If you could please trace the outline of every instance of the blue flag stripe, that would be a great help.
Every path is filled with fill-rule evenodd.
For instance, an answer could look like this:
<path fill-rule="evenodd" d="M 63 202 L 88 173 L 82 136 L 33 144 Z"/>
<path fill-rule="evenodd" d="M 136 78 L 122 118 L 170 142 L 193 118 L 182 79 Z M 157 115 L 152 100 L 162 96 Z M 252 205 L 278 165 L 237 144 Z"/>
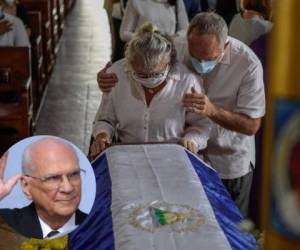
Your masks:
<path fill-rule="evenodd" d="M 112 198 L 111 193 L 111 180 L 108 166 L 107 159 L 104 154 L 98 158 L 92 165 L 93 166 L 96 179 L 96 196 L 94 204 L 92 209 L 88 217 L 80 226 L 81 227 L 77 229 L 70 234 L 69 243 L 69 250 L 111 250 L 115 249 L 114 242 L 113 226 L 111 210 L 111 202 Z"/>
<path fill-rule="evenodd" d="M 255 238 L 252 235 L 243 233 L 239 228 L 239 223 L 243 220 L 242 216 L 240 212 L 234 203 L 218 175 L 214 170 L 209 168 L 192 154 L 186 151 L 189 158 L 201 182 L 208 199 L 214 211 L 214 213 L 219 224 L 227 238 L 233 250 L 253 250 L 258 249 Z"/>

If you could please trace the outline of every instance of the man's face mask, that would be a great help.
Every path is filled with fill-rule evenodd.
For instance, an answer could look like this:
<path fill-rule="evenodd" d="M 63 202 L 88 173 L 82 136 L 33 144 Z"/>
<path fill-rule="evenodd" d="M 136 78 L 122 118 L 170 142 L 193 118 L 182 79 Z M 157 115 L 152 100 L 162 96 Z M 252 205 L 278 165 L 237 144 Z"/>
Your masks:
<path fill-rule="evenodd" d="M 201 74 L 205 74 L 210 72 L 214 69 L 217 64 L 219 60 L 218 59 L 214 60 L 207 61 L 200 63 L 196 58 L 192 57 L 191 56 L 191 61 L 193 66 L 197 73 Z"/>
<path fill-rule="evenodd" d="M 133 80 L 139 83 L 145 87 L 148 88 L 154 88 L 160 85 L 166 78 L 169 72 L 169 66 L 167 66 L 164 72 L 160 73 L 155 76 L 144 78 L 139 76 L 136 72 L 132 71 L 131 75 Z"/>

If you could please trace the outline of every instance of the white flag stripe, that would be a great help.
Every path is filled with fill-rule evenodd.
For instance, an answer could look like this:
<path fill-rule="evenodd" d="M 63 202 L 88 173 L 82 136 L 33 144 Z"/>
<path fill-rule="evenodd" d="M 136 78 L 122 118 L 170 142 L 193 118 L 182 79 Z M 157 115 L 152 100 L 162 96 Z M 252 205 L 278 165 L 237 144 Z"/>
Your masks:
<path fill-rule="evenodd" d="M 141 249 L 148 250 L 156 249 L 171 250 L 179 249 L 190 250 L 210 249 L 219 250 L 231 249 L 229 242 L 217 222 L 210 204 L 205 193 L 201 183 L 192 165 L 183 148 L 177 145 L 159 145 L 151 144 L 149 145 L 141 145 L 115 146 L 107 150 L 106 153 L 112 184 L 112 215 L 116 249 L 127 250 Z M 129 223 L 129 218 L 132 211 L 140 205 L 146 205 L 155 201 L 163 201 L 172 204 L 176 204 L 187 205 L 199 211 L 204 217 L 205 223 L 199 226 L 196 231 L 177 232 L 171 231 L 168 225 L 161 230 L 153 232 L 148 232 L 134 226 Z"/>

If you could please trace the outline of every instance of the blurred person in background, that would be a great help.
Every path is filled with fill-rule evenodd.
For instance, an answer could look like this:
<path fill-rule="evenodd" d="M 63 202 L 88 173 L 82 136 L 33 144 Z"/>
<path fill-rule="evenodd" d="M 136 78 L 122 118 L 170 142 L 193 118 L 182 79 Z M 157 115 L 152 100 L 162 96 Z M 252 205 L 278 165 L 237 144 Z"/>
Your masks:
<path fill-rule="evenodd" d="M 17 17 L 21 19 L 26 29 L 28 35 L 30 38 L 31 32 L 31 31 L 29 27 L 29 20 L 27 8 L 17 0 L 3 0 L 5 4 L 4 12 L 6 12 L 6 13 Z"/>
<path fill-rule="evenodd" d="M 185 37 L 188 26 L 188 19 L 186 11 L 183 0 L 128 0 L 121 26 L 120 32 L 120 36 L 122 40 L 126 42 L 130 41 L 134 34 L 140 26 L 146 22 L 149 22 L 158 27 L 160 31 L 174 38 L 179 37 Z"/>
<path fill-rule="evenodd" d="M 15 16 L 6 13 L 5 10 L 6 9 L 8 5 L 6 1 L 7 0 L 0 0 L 0 46 L 22 47 L 30 47 L 30 45 L 29 38 L 22 20 Z"/>
<path fill-rule="evenodd" d="M 122 41 L 120 37 L 120 28 L 125 9 L 127 2 L 127 0 L 106 0 L 104 3 L 104 8 L 106 9 L 109 21 L 111 34 L 111 40 L 112 48 L 111 61 L 114 62 L 124 57 L 124 50 L 125 42 Z"/>
<path fill-rule="evenodd" d="M 269 0 L 241 0 L 241 12 L 235 15 L 229 26 L 229 35 L 243 42 L 249 46 L 249 45 L 260 37 L 271 32 L 272 28 L 271 15 L 271 8 Z"/>

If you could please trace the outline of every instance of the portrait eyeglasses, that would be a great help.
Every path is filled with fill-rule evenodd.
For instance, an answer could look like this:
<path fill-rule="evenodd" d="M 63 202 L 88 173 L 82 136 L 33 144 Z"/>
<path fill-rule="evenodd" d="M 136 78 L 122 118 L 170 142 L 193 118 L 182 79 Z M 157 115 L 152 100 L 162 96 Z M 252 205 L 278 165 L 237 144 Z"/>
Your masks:
<path fill-rule="evenodd" d="M 43 183 L 52 187 L 56 187 L 60 186 L 63 182 L 63 176 L 66 176 L 69 182 L 71 183 L 75 183 L 79 181 L 82 176 L 83 178 L 86 172 L 84 169 L 79 169 L 64 175 L 54 175 L 42 177 L 30 176 L 32 175 L 25 174 L 25 176 L 41 181 Z"/>

